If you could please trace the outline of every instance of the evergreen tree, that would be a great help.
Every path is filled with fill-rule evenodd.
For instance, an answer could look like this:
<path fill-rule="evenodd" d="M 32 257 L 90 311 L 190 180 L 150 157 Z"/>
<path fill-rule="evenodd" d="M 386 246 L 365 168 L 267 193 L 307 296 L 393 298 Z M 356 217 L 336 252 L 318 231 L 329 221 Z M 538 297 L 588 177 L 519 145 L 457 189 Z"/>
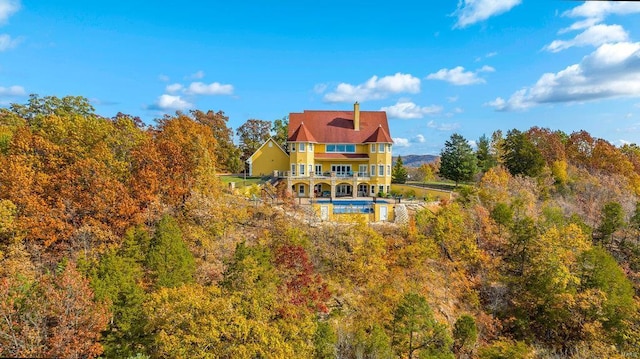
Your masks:
<path fill-rule="evenodd" d="M 153 238 L 147 260 L 148 265 L 153 273 L 158 287 L 176 287 L 182 284 L 193 282 L 195 269 L 195 260 L 183 240 L 181 231 L 176 222 L 172 217 L 165 215 L 160 221 L 156 228 L 156 232 Z"/>
<path fill-rule="evenodd" d="M 404 168 L 403 163 L 401 156 L 398 156 L 398 157 L 394 165 L 392 172 L 392 183 L 399 183 L 401 184 L 406 183 L 407 179 L 407 170 Z"/>
<path fill-rule="evenodd" d="M 432 310 L 424 297 L 415 293 L 409 293 L 404 295 L 394 312 L 394 316 L 392 324 L 393 334 L 393 345 L 400 357 L 414 358 L 415 353 L 420 357 L 454 358 L 451 348 L 453 341 L 450 336 L 445 325 L 440 323 L 434 318 Z"/>
<path fill-rule="evenodd" d="M 476 158 L 471 147 L 465 138 L 459 134 L 455 133 L 445 142 L 445 146 L 441 153 L 440 171 L 440 175 L 445 178 L 455 181 L 456 185 L 461 181 L 470 181 L 477 172 Z"/>
<path fill-rule="evenodd" d="M 477 144 L 476 157 L 478 161 L 478 166 L 480 171 L 485 172 L 491 168 L 497 166 L 497 161 L 496 157 L 492 154 L 490 141 L 488 137 L 483 134 L 479 139 Z"/>

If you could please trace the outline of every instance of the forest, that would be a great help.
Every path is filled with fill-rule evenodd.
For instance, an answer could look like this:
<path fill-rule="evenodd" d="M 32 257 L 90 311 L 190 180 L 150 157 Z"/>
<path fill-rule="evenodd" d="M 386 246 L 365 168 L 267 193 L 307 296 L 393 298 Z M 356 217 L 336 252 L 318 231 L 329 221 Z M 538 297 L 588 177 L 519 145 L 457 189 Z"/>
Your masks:
<path fill-rule="evenodd" d="M 150 126 L 135 117 L 121 113 L 110 119 L 98 115 L 85 97 L 31 97 L 27 102 L 0 109 L 0 357 L 125 358 L 623 358 L 640 356 L 640 146 L 615 146 L 582 130 L 570 134 L 538 127 L 483 136 L 474 150 L 463 137 L 455 133 L 445 145 L 437 173 L 458 183 L 455 199 L 412 213 L 408 224 L 344 223 L 311 224 L 300 220 L 297 203 L 283 196 L 277 206 L 230 193 L 217 175 L 239 170 L 256 134 L 268 133 L 286 142 L 286 122 L 250 120 L 237 130 L 240 145 L 236 145 L 223 111 L 194 111 L 165 116 Z"/>

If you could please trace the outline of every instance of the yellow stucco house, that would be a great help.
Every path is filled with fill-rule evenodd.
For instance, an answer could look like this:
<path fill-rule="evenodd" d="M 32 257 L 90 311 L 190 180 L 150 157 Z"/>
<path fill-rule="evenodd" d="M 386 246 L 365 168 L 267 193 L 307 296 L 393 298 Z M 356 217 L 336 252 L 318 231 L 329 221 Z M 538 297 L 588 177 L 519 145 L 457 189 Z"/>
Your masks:
<path fill-rule="evenodd" d="M 360 111 L 357 101 L 352 111 L 305 111 L 301 113 L 289 113 L 287 152 L 270 139 L 248 159 L 250 175 L 273 174 L 287 181 L 288 187 L 294 196 L 311 198 L 318 197 L 368 197 L 388 194 L 390 190 L 392 165 L 392 139 L 390 135 L 387 117 L 385 111 Z"/>
<path fill-rule="evenodd" d="M 253 153 L 251 157 L 247 160 L 250 176 L 270 176 L 274 174 L 274 170 L 277 173 L 286 171 L 289 167 L 289 156 L 284 149 L 278 145 L 273 138 L 269 138 L 260 148 Z"/>

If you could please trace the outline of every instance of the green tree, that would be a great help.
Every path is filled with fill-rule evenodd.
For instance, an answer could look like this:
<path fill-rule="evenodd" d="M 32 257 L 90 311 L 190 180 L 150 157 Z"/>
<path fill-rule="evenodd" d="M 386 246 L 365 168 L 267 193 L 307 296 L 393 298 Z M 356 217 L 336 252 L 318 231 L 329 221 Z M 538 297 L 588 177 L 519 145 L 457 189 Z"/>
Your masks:
<path fill-rule="evenodd" d="M 287 151 L 288 127 L 288 122 L 289 120 L 287 115 L 281 119 L 277 119 L 273 121 L 273 125 L 271 129 L 273 136 L 274 141 Z"/>
<path fill-rule="evenodd" d="M 542 171 L 545 165 L 545 161 L 542 155 L 531 140 L 527 136 L 527 134 L 515 129 L 508 131 L 504 144 L 504 164 L 512 175 L 522 175 L 532 177 L 538 176 Z"/>
<path fill-rule="evenodd" d="M 440 155 L 440 175 L 448 179 L 455 181 L 456 185 L 461 181 L 471 181 L 477 172 L 477 160 L 470 145 L 464 137 L 459 134 L 454 133 L 446 143 Z"/>
<path fill-rule="evenodd" d="M 194 281 L 195 265 L 194 257 L 188 249 L 182 237 L 182 233 L 176 221 L 171 217 L 165 214 L 157 225 L 155 234 L 152 240 L 147 259 L 147 263 L 153 274 L 156 287 L 176 287 L 184 283 L 189 283 Z"/>
<path fill-rule="evenodd" d="M 455 347 L 458 351 L 469 350 L 473 348 L 476 343 L 478 335 L 477 327 L 474 318 L 468 314 L 464 314 L 459 318 L 456 321 L 454 325 L 453 335 L 454 339 Z"/>
<path fill-rule="evenodd" d="M 147 337 L 145 331 L 146 319 L 142 306 L 146 296 L 141 284 L 143 280 L 142 254 L 148 250 L 149 241 L 148 234 L 141 228 L 128 230 L 121 248 L 107 253 L 91 271 L 91 282 L 97 300 L 109 300 L 112 317 L 108 330 L 104 334 L 103 343 L 106 357 L 128 357 L 144 351 Z"/>
<path fill-rule="evenodd" d="M 613 234 L 624 225 L 624 212 L 620 203 L 616 202 L 608 202 L 603 207 L 601 217 L 601 223 L 597 230 L 597 237 L 596 239 L 602 242 L 606 245 L 611 243 L 613 239 Z"/>
<path fill-rule="evenodd" d="M 479 139 L 477 143 L 476 156 L 478 163 L 479 170 L 483 172 L 487 172 L 491 168 L 497 166 L 497 160 L 491 149 L 491 144 L 489 138 L 483 134 Z"/>
<path fill-rule="evenodd" d="M 394 165 L 392 172 L 392 183 L 399 183 L 401 184 L 406 183 L 407 179 L 407 170 L 404 168 L 403 163 L 401 156 L 398 156 L 398 157 Z"/>
<path fill-rule="evenodd" d="M 270 132 L 272 125 L 270 121 L 267 121 L 255 119 L 249 119 L 235 131 L 239 137 L 239 147 L 241 151 L 241 160 L 246 161 L 270 136 Z"/>
<path fill-rule="evenodd" d="M 454 358 L 451 348 L 453 341 L 449 335 L 445 325 L 437 322 L 434 317 L 431 309 L 424 297 L 415 293 L 409 293 L 404 295 L 393 314 L 392 328 L 393 336 L 392 344 L 400 356 L 410 359 L 414 358 L 416 353 L 420 357 L 443 358 Z"/>

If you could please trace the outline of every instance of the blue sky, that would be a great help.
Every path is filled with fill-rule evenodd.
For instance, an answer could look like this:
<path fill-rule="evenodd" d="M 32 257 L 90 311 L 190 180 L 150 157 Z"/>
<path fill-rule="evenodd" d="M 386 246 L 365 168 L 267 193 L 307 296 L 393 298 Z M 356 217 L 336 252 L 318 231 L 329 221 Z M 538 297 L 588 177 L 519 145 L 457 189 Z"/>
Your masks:
<path fill-rule="evenodd" d="M 458 132 L 471 141 L 496 130 L 521 129 L 537 126 L 571 132 L 583 129 L 618 146 L 627 143 L 640 143 L 640 2 L 536 0 L 388 1 L 182 1 L 92 1 L 56 0 L 52 1 L 0 0 L 0 106 L 26 102 L 30 93 L 60 96 L 71 95 L 89 97 L 99 114 L 110 117 L 120 112 L 138 116 L 150 124 L 165 113 L 193 109 L 225 111 L 234 130 L 250 118 L 272 120 L 303 110 L 350 110 L 357 99 L 363 110 L 386 110 L 388 115 L 396 154 L 438 154 L 451 133 Z"/>

